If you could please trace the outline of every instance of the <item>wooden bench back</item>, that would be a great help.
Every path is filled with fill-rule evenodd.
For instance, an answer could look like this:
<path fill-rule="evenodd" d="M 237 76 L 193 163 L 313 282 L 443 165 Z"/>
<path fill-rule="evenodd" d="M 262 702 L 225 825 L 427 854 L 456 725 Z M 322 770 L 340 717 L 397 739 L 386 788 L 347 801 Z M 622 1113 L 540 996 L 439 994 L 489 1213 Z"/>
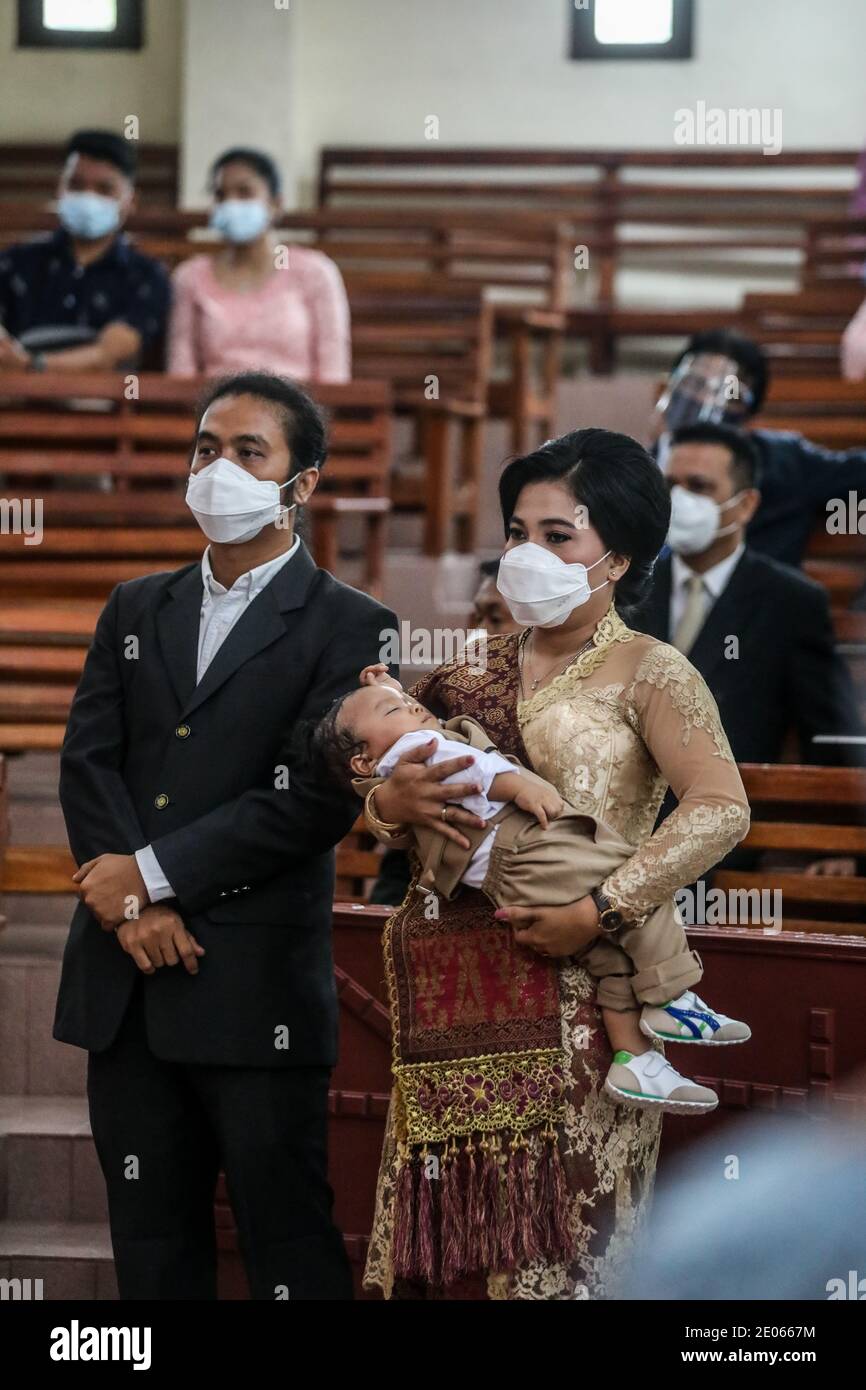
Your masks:
<path fill-rule="evenodd" d="M 0 596 L 101 594 L 120 580 L 183 564 L 201 552 L 201 536 L 184 501 L 195 406 L 206 382 L 161 375 L 9 373 L 0 388 L 0 473 L 5 479 L 1 499 L 9 507 L 42 501 L 43 539 L 34 545 L 23 531 L 5 536 L 0 568 Z M 330 418 L 330 454 L 311 506 L 314 548 L 321 563 L 333 568 L 336 548 L 332 523 L 349 510 L 363 515 L 375 531 L 388 508 L 388 479 L 391 449 L 391 391 L 383 382 L 373 380 L 316 387 L 315 395 Z M 375 568 L 379 581 L 384 538 L 377 531 Z M 321 527 L 328 539 L 324 554 L 315 543 Z"/>
<path fill-rule="evenodd" d="M 752 824 L 741 846 L 806 862 L 829 857 L 866 857 L 866 769 L 793 765 L 741 764 L 740 770 L 752 811 Z M 810 875 L 792 869 L 720 870 L 714 876 L 714 886 L 725 891 L 737 889 L 765 892 L 781 891 L 784 925 L 787 930 L 866 933 L 866 877 Z"/>
<path fill-rule="evenodd" d="M 360 208 L 285 213 L 276 234 L 287 245 L 307 245 L 327 253 L 344 272 L 393 272 L 439 275 L 463 285 L 468 291 L 492 288 L 502 295 L 547 308 L 561 308 L 567 299 L 573 275 L 573 238 L 562 224 L 534 221 L 527 226 L 468 211 L 429 214 Z M 173 269 L 189 256 L 215 251 L 222 244 L 208 233 L 208 213 L 147 208 L 132 214 L 125 228 L 140 249 Z M 24 204 L 11 209 L 0 230 L 0 247 L 52 231 L 57 221 L 46 206 Z"/>
<path fill-rule="evenodd" d="M 766 293 L 749 293 L 744 297 L 739 317 L 743 330 L 763 347 L 775 369 L 790 375 L 800 373 L 810 376 L 839 375 L 839 347 L 844 329 L 862 300 L 862 291 L 853 286 L 839 285 L 831 288 L 809 289 L 786 294 Z"/>
<path fill-rule="evenodd" d="M 109 496 L 122 497 L 133 482 L 183 480 L 187 476 L 196 404 L 209 383 L 203 378 L 178 378 L 159 373 L 110 373 L 5 373 L 0 384 L 0 473 L 15 479 L 57 474 L 72 478 L 108 474 L 114 485 Z M 320 481 L 324 491 L 371 496 L 385 492 L 390 458 L 391 391 L 383 381 L 364 380 L 341 385 L 317 384 L 311 390 L 329 419 L 329 456 Z M 105 507 L 111 519 L 117 519 L 114 502 Z"/>
<path fill-rule="evenodd" d="M 866 217 L 849 217 L 843 216 L 810 220 L 807 225 L 802 276 L 803 289 L 827 287 L 838 283 L 862 285 L 866 255 Z"/>
<path fill-rule="evenodd" d="M 64 158 L 64 144 L 50 142 L 1 142 L 0 147 L 0 200 L 13 204 L 54 197 Z M 179 187 L 179 153 L 176 144 L 137 143 L 138 168 L 137 186 L 143 202 L 173 205 L 177 203 Z"/>
<path fill-rule="evenodd" d="M 414 406 L 426 399 L 455 399 L 484 402 L 492 367 L 493 339 L 493 306 L 477 291 L 468 290 L 442 275 L 350 272 L 345 278 L 352 312 L 353 372 L 360 378 L 387 379 L 392 383 L 398 405 Z"/>
<path fill-rule="evenodd" d="M 838 376 L 772 375 L 770 388 L 759 418 L 752 422 L 756 428 L 792 431 L 803 435 L 813 442 L 833 450 L 841 450 L 866 447 L 866 384 L 843 381 Z"/>
<path fill-rule="evenodd" d="M 719 217 L 732 223 L 756 206 L 761 216 L 774 211 L 778 221 L 845 208 L 855 184 L 858 151 L 783 151 L 769 161 L 761 150 L 709 150 L 705 149 L 633 150 L 578 148 L 441 148 L 426 146 L 324 146 L 320 156 L 318 199 L 320 207 L 390 204 L 442 205 L 446 200 L 485 206 L 527 205 L 577 216 L 582 212 L 632 220 L 636 212 L 650 208 L 659 219 L 677 214 L 718 224 Z M 830 187 L 824 179 L 804 185 L 802 171 L 819 168 L 839 176 L 839 187 Z M 749 170 L 761 172 L 758 179 L 735 177 Z"/>

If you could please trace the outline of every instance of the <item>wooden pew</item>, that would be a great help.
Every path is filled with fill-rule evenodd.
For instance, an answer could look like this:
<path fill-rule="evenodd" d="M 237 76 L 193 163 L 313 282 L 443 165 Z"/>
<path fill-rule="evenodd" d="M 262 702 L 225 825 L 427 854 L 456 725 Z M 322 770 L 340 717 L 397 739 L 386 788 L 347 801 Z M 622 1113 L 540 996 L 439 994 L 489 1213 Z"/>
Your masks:
<path fill-rule="evenodd" d="M 207 383 L 202 379 L 173 378 L 157 374 L 62 374 L 6 373 L 0 381 L 0 473 L 8 477 L 7 501 L 33 496 L 47 482 L 43 503 L 51 523 L 41 545 L 25 545 L 23 536 L 10 536 L 4 552 L 18 552 L 0 563 L 0 596 L 10 597 L 28 586 L 52 582 L 70 567 L 40 570 L 74 558 L 84 583 L 88 574 L 80 555 L 90 549 L 85 528 L 98 527 L 100 556 L 107 581 L 127 556 L 142 574 L 163 567 L 174 553 L 181 561 L 188 559 L 194 533 L 183 497 L 195 404 Z M 373 589 L 381 584 L 390 449 L 390 393 L 386 384 L 370 380 L 340 386 L 317 384 L 313 393 L 330 418 L 330 456 L 311 506 L 315 549 L 324 559 L 334 560 L 336 522 L 351 512 L 363 516 L 367 530 L 366 580 Z M 86 484 L 104 478 L 105 491 L 88 490 Z M 65 480 L 60 488 L 49 486 L 57 474 Z M 30 561 L 26 578 L 18 558 Z M 138 395 L 129 400 L 131 382 Z M 91 571 L 98 584 L 102 570 Z"/>
<path fill-rule="evenodd" d="M 470 290 L 491 287 L 532 306 L 554 309 L 565 307 L 573 277 L 573 238 L 564 225 L 521 215 L 505 223 L 497 217 L 461 209 L 413 211 L 409 209 L 337 208 L 282 213 L 276 235 L 287 244 L 310 245 L 327 253 L 346 272 L 399 271 L 403 273 L 444 275 Z M 133 212 L 124 227 L 141 250 L 174 267 L 191 255 L 217 250 L 223 243 L 210 231 L 208 212 L 147 206 Z M 51 232 L 56 226 L 56 216 L 47 205 L 24 203 L 4 211 L 0 247 Z"/>
<path fill-rule="evenodd" d="M 866 1054 L 866 1014 L 861 1003 L 866 985 L 866 938 L 788 932 L 773 937 L 741 929 L 695 927 L 688 930 L 690 944 L 700 952 L 706 973 L 702 991 L 729 1014 L 750 1020 L 754 1036 L 746 1046 L 696 1049 L 669 1043 L 665 1050 L 674 1066 L 717 1090 L 721 1104 L 707 1122 L 713 1128 L 748 1113 L 759 1112 L 771 1123 L 792 1113 L 815 1116 L 864 1114 L 863 1065 Z M 371 1231 L 377 1176 L 392 1081 L 390 1026 L 380 943 L 389 909 L 337 901 L 333 915 L 335 969 L 340 1007 L 340 1050 L 330 1092 L 330 1178 L 335 1194 L 335 1219 L 343 1232 L 360 1297 L 360 1282 Z M 233 1297 L 247 1297 L 238 1253 L 236 1227 L 224 1190 L 216 1197 L 222 1286 Z M 707 1128 L 675 1116 L 665 1117 L 659 1179 L 664 1182 L 668 1156 L 704 1139 Z"/>
<path fill-rule="evenodd" d="M 760 416 L 752 423 L 755 428 L 788 430 L 803 434 L 811 441 L 834 450 L 866 447 L 866 384 L 845 382 L 837 376 L 782 376 L 774 375 Z"/>
<path fill-rule="evenodd" d="M 9 837 L 8 789 L 7 761 L 2 752 L 0 752 L 0 883 L 5 871 Z M 0 914 L 0 931 L 5 925 L 6 919 Z"/>
<path fill-rule="evenodd" d="M 42 198 L 52 198 L 55 194 L 64 159 L 65 143 L 45 142 L 4 142 L 0 143 L 0 196 L 4 209 L 4 221 L 7 203 L 12 209 L 19 202 L 25 203 Z M 141 142 L 136 145 L 138 160 L 137 186 L 143 201 L 150 204 L 161 203 L 171 206 L 176 204 L 179 192 L 179 151 L 176 145 Z"/>
<path fill-rule="evenodd" d="M 460 389 L 452 399 L 485 399 L 490 416 L 510 422 L 512 451 L 519 454 L 553 432 L 554 396 L 558 376 L 565 317 L 562 312 L 571 263 L 568 237 L 560 226 L 540 227 L 530 234 L 454 224 L 450 220 L 417 226 L 385 214 L 340 211 L 333 213 L 289 214 L 277 234 L 315 232 L 311 244 L 334 258 L 343 273 L 351 309 L 354 374 L 366 377 L 371 342 L 370 317 L 374 317 L 376 334 L 381 338 L 388 318 L 403 339 L 389 365 L 373 373 L 394 382 L 404 406 L 405 351 L 442 357 L 431 344 L 429 315 L 437 313 L 453 326 L 460 309 L 474 318 L 479 300 L 491 305 L 472 332 L 490 336 L 484 389 Z M 218 249 L 214 242 L 140 240 L 141 248 L 174 264 L 190 255 Z M 504 343 L 505 374 L 498 380 L 492 371 L 495 343 Z M 412 343 L 407 320 L 414 313 L 418 339 Z M 431 458 L 428 468 L 441 477 L 442 462 Z M 472 380 L 474 367 L 470 361 L 465 374 Z M 427 506 L 436 506 L 431 492 Z"/>
<path fill-rule="evenodd" d="M 322 148 L 320 159 L 318 197 L 319 207 L 440 207 L 447 204 L 506 214 L 529 207 L 539 216 L 568 217 L 573 225 L 617 229 L 626 224 L 771 229 L 774 234 L 794 228 L 800 231 L 807 219 L 844 211 L 856 178 L 857 151 L 783 151 L 769 161 L 761 150 L 534 148 L 440 148 L 431 145 L 381 147 L 335 146 Z M 807 171 L 816 167 L 839 175 L 840 187 L 802 183 Z M 760 171 L 760 180 L 736 176 L 746 171 Z"/>
<path fill-rule="evenodd" d="M 425 554 L 438 555 L 447 549 L 453 526 L 457 549 L 472 552 L 476 542 L 484 426 L 493 350 L 493 311 L 480 294 L 439 283 L 432 294 L 424 295 L 413 278 L 395 277 L 350 277 L 348 285 L 353 319 L 353 371 L 358 379 L 385 379 L 391 383 L 396 411 L 413 419 L 416 442 L 410 458 L 398 460 L 391 475 L 391 499 L 396 509 L 423 514 L 423 547 Z"/>
<path fill-rule="evenodd" d="M 67 845 L 36 844 L 7 846 L 5 859 L 0 876 L 0 892 L 23 894 L 63 895 L 71 893 L 70 880 L 77 867 Z M 368 847 L 373 841 L 366 828 L 363 816 L 359 816 L 351 831 L 336 848 L 336 870 L 338 891 L 343 891 L 351 884 L 360 884 L 359 896 L 365 895 L 367 883 L 378 875 L 380 851 Z M 3 820 L 2 785 L 0 785 L 0 850 L 5 843 L 2 839 Z M 4 767 L 2 753 L 0 753 L 0 776 Z"/>
<path fill-rule="evenodd" d="M 862 288 L 864 268 L 866 261 L 866 218 L 838 215 L 834 218 L 810 219 L 807 225 L 803 267 L 801 283 L 804 289 L 817 289 L 854 283 Z"/>
<path fill-rule="evenodd" d="M 816 859 L 835 857 L 866 857 L 866 769 L 793 765 L 743 764 L 739 766 L 752 811 L 752 824 L 741 847 L 780 855 L 786 863 L 798 859 L 804 864 Z M 782 925 L 785 931 L 866 936 L 866 878 L 806 875 L 791 866 L 750 871 L 732 868 L 714 872 L 713 887 L 722 891 L 781 892 L 783 903 Z"/>
<path fill-rule="evenodd" d="M 742 330 L 762 345 L 773 367 L 787 375 L 799 373 L 809 376 L 839 374 L 839 347 L 844 330 L 863 298 L 862 291 L 851 285 L 838 285 L 832 288 L 812 289 L 787 294 L 751 293 L 744 297 L 739 317 Z"/>
<path fill-rule="evenodd" d="M 69 661 L 52 652 L 70 636 L 68 626 L 89 628 L 93 604 L 86 623 L 63 605 L 71 600 L 102 600 L 115 584 L 132 577 L 173 569 L 198 558 L 203 548 L 201 533 L 192 523 L 184 497 L 194 406 L 204 382 L 144 374 L 127 379 L 119 375 L 6 374 L 0 380 L 0 474 L 6 479 L 0 506 L 21 508 L 38 500 L 43 504 L 42 539 L 33 545 L 22 528 L 4 536 L 0 557 L 0 603 L 14 604 L 14 624 L 3 636 L 15 648 L 0 666 L 0 747 L 57 747 L 73 686 Z M 384 383 L 372 380 L 316 389 L 317 397 L 331 415 L 330 458 L 310 507 L 313 549 L 319 563 L 333 570 L 339 567 L 339 531 L 345 517 L 359 518 L 364 528 L 363 582 L 374 592 L 381 590 L 389 496 L 391 392 Z M 136 383 L 138 398 L 127 400 L 128 380 Z"/>
<path fill-rule="evenodd" d="M 705 973 L 698 993 L 732 1016 L 747 1020 L 754 1034 L 746 1045 L 715 1048 L 666 1043 L 664 1052 L 675 1068 L 717 1091 L 721 1104 L 697 1129 L 688 1117 L 665 1116 L 657 1178 L 665 1185 L 668 1159 L 675 1153 L 684 1153 L 707 1133 L 751 1114 L 772 1125 L 791 1116 L 866 1120 L 866 1011 L 861 1007 L 866 978 L 866 937 L 823 934 L 819 931 L 766 934 L 749 929 L 694 927 L 687 930 L 690 945 L 700 953 Z"/>
<path fill-rule="evenodd" d="M 667 150 L 455 148 L 424 147 L 326 147 L 321 151 L 318 202 L 330 211 L 357 208 L 435 210 L 454 205 L 486 215 L 498 214 L 504 225 L 516 217 L 566 221 L 576 241 L 589 247 L 593 269 L 592 320 L 587 319 L 588 305 L 569 311 L 569 331 L 591 335 L 595 365 L 610 370 L 619 327 L 608 315 L 623 307 L 616 285 L 619 270 L 665 262 L 682 275 L 724 269 L 739 276 L 790 271 L 800 257 L 809 219 L 844 214 L 856 179 L 857 151 L 784 151 L 768 160 L 760 150 Z M 633 311 L 631 334 L 656 334 L 653 319 L 665 306 Z M 811 168 L 831 173 L 838 186 L 808 181 Z"/>

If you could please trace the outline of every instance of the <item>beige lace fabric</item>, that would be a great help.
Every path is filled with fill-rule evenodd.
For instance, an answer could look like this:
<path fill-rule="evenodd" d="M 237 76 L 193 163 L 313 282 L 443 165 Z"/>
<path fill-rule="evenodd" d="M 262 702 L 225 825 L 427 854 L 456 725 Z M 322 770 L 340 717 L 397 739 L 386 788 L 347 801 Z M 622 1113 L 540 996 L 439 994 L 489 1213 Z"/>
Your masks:
<path fill-rule="evenodd" d="M 747 799 L 714 699 L 700 675 L 677 649 L 628 628 L 612 607 L 597 627 L 593 647 L 533 698 L 516 703 L 520 732 L 533 769 L 554 784 L 570 803 L 609 823 L 638 849 L 601 887 L 632 916 L 640 919 L 666 898 L 710 869 L 744 836 L 750 822 Z M 615 1296 L 653 1186 L 662 1117 L 613 1105 L 601 1090 L 611 1053 L 594 1000 L 595 984 L 584 968 L 568 961 L 559 971 L 563 1042 L 570 1085 L 559 1145 L 570 1193 L 573 1254 L 568 1264 L 536 1264 L 487 1277 L 487 1297 L 522 1300 L 598 1299 Z M 517 699 L 517 638 L 494 638 L 488 645 L 488 673 L 479 675 L 450 663 L 416 686 L 417 698 L 474 716 L 471 681 L 510 683 Z M 374 1224 L 364 1284 L 391 1296 L 393 1281 L 390 1258 L 395 1147 L 393 1098 L 377 1187 Z M 653 834 L 654 823 L 668 784 L 678 798 L 678 807 Z M 451 708 L 459 695 L 466 695 L 466 709 Z"/>

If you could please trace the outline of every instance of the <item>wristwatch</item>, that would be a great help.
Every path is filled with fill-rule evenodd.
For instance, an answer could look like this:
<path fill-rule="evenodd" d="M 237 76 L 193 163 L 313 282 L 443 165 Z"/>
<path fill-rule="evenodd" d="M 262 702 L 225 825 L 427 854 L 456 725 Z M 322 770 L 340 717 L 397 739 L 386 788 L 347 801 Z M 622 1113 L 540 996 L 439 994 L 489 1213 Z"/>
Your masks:
<path fill-rule="evenodd" d="M 591 889 L 590 895 L 595 903 L 599 913 L 599 926 L 602 932 L 607 935 L 614 935 L 627 924 L 624 915 L 619 907 L 614 903 L 612 899 L 598 889 Z"/>

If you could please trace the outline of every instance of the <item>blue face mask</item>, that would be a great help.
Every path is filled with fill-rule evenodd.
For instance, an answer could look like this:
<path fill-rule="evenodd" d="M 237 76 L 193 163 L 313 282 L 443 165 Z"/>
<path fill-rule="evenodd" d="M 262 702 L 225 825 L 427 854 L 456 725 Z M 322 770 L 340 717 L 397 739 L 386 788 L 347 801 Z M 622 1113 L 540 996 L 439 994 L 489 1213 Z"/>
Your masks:
<path fill-rule="evenodd" d="M 229 199 L 216 206 L 211 215 L 210 222 L 211 227 L 227 240 L 234 243 L 247 243 L 257 239 L 267 230 L 271 219 L 270 209 L 266 203 L 257 199 Z"/>
<path fill-rule="evenodd" d="M 120 204 L 114 199 L 91 192 L 69 192 L 62 195 L 58 202 L 57 211 L 62 225 L 71 236 L 87 240 L 95 240 L 117 231 L 120 224 Z"/>

